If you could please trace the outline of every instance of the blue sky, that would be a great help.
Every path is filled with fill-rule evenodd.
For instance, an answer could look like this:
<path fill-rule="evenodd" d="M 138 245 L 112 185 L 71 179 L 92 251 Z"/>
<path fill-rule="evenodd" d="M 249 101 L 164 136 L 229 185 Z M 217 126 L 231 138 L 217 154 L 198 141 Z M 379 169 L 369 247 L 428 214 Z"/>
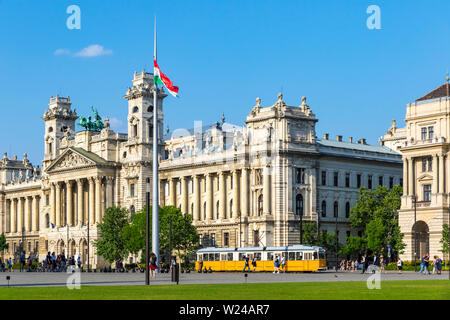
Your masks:
<path fill-rule="evenodd" d="M 165 121 L 171 129 L 192 127 L 195 120 L 211 123 L 220 120 L 223 111 L 227 121 L 241 126 L 255 102 L 255 97 L 261 97 L 263 106 L 272 105 L 281 90 L 286 104 L 299 105 L 303 95 L 318 118 L 317 134 L 320 138 L 324 132 L 345 137 L 365 138 L 374 145 L 390 125 L 391 119 L 397 119 L 402 126 L 406 105 L 445 82 L 445 73 L 450 70 L 450 0 L 404 1 L 355 0 L 335 1 L 195 0 L 191 1 L 107 0 L 86 1 L 40 0 L 0 0 L 0 106 L 2 113 L 0 129 L 0 151 L 21 157 L 26 152 L 34 164 L 40 164 L 43 156 L 43 122 L 40 118 L 47 107 L 51 95 L 69 95 L 79 115 L 90 114 L 90 106 L 94 105 L 102 116 L 114 119 L 116 127 L 125 127 L 128 103 L 123 97 L 135 71 L 151 70 L 153 49 L 153 20 L 156 13 L 158 20 L 158 62 L 162 69 L 180 88 L 181 99 L 167 98 L 164 105 Z M 366 25 L 368 5 L 378 5 L 381 10 L 381 30 L 369 30 Z M 66 8 L 74 4 L 81 8 L 81 30 L 68 30 Z M 93 45 L 97 45 L 97 56 L 88 57 L 75 54 Z"/>

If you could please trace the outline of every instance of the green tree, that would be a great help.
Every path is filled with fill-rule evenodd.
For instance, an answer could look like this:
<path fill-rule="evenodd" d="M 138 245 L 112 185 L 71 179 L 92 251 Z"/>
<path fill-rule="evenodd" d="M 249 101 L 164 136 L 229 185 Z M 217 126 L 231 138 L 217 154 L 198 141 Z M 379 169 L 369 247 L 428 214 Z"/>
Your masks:
<path fill-rule="evenodd" d="M 402 187 L 398 185 L 390 189 L 380 185 L 376 190 L 368 190 L 362 187 L 358 190 L 360 196 L 355 206 L 351 210 L 351 214 L 349 218 L 351 223 L 351 227 L 362 231 L 362 237 L 352 237 L 348 239 L 346 247 L 342 252 L 355 254 L 358 252 L 363 253 L 368 249 L 379 254 L 387 255 L 387 245 L 391 246 L 392 253 L 398 254 L 402 252 L 405 246 L 402 240 L 403 236 L 398 225 L 398 211 L 401 205 Z"/>
<path fill-rule="evenodd" d="M 0 236 L 0 251 L 2 254 L 2 256 L 3 258 L 4 250 L 8 248 L 8 245 L 6 241 L 6 238 L 3 232 Z"/>
<path fill-rule="evenodd" d="M 443 226 L 442 235 L 440 242 L 442 246 L 442 250 L 441 251 L 448 254 L 449 252 L 449 226 L 448 224 L 444 224 Z"/>
<path fill-rule="evenodd" d="M 97 249 L 97 253 L 110 263 L 123 261 L 128 254 L 128 249 L 127 251 L 124 235 L 124 229 L 129 224 L 128 217 L 128 212 L 125 208 L 115 207 L 107 208 L 104 216 L 102 222 L 97 224 L 97 226 L 99 233 L 99 239 L 94 242 Z"/>
<path fill-rule="evenodd" d="M 177 251 L 179 257 L 184 258 L 195 251 L 198 247 L 199 240 L 199 236 L 195 227 L 192 222 L 192 216 L 188 214 L 183 215 L 180 209 L 173 206 L 167 206 L 159 209 L 159 232 L 160 248 L 161 252 L 168 252 L 169 248 L 169 221 L 171 221 L 171 249 Z M 126 242 L 126 246 L 129 252 L 136 254 L 141 251 L 142 253 L 142 259 L 145 259 L 145 236 L 146 216 L 145 207 L 142 210 L 135 213 L 132 220 L 131 224 L 125 228 L 124 235 Z M 152 209 L 150 206 L 150 224 L 152 220 Z M 151 225 L 150 225 L 149 235 L 151 239 L 152 234 Z"/>
<path fill-rule="evenodd" d="M 362 237 L 349 236 L 346 240 L 346 244 L 339 253 L 350 256 L 357 256 L 362 253 L 367 246 L 367 240 L 362 238 Z"/>

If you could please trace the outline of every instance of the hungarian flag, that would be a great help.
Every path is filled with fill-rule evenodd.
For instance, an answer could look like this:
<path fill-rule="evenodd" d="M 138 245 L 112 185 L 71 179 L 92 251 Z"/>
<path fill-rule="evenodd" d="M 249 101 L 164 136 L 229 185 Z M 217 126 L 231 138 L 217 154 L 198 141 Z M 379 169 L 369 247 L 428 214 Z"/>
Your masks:
<path fill-rule="evenodd" d="M 164 85 L 169 92 L 169 93 L 175 97 L 179 96 L 178 95 L 179 88 L 178 87 L 173 85 L 173 83 L 166 75 L 162 73 L 155 59 L 154 61 L 154 79 L 155 83 L 159 84 Z"/>

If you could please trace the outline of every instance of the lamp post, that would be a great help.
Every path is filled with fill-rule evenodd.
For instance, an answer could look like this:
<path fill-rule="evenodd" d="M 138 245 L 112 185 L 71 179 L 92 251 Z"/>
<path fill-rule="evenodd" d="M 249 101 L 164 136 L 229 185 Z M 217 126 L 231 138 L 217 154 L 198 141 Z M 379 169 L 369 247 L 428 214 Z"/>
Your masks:
<path fill-rule="evenodd" d="M 149 239 L 150 217 L 149 209 L 150 197 L 150 178 L 147 178 L 146 181 L 146 225 L 145 256 L 145 284 L 150 286 L 149 266 L 149 262 L 150 248 Z"/>
<path fill-rule="evenodd" d="M 414 193 L 413 197 L 414 205 L 414 223 L 413 228 L 414 246 L 414 271 L 417 272 L 416 262 L 417 260 L 417 245 L 416 222 L 416 217 L 417 201 L 417 197 Z"/>

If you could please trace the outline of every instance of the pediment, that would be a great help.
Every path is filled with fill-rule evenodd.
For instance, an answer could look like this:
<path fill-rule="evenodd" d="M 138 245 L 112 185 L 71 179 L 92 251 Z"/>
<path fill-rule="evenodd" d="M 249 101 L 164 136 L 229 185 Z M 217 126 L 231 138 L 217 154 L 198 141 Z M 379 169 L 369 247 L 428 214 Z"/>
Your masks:
<path fill-rule="evenodd" d="M 59 171 L 69 170 L 94 166 L 97 164 L 95 161 L 70 148 L 62 154 L 45 170 L 49 173 Z"/>
<path fill-rule="evenodd" d="M 431 181 L 433 180 L 433 176 L 429 174 L 424 174 L 418 177 L 418 181 L 421 182 Z"/>

